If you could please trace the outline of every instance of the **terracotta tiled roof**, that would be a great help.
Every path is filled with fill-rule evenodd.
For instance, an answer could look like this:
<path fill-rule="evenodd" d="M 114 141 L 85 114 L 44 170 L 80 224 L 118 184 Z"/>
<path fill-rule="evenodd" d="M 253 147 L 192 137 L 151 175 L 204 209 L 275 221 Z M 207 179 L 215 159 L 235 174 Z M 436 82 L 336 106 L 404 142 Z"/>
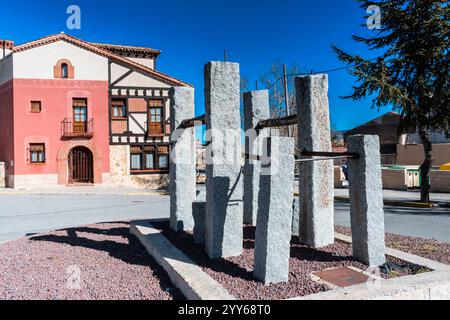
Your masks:
<path fill-rule="evenodd" d="M 102 48 L 100 44 L 94 44 L 63 33 L 52 35 L 14 47 L 13 50 L 14 53 L 21 52 L 37 47 L 60 41 L 65 41 L 72 44 L 100 55 L 108 58 L 115 62 L 124 64 L 139 71 L 143 72 L 164 82 L 170 85 L 177 86 L 187 86 L 191 87 L 191 85 L 187 83 L 155 70 L 154 70 L 136 62 L 121 56 L 106 49 Z M 117 46 L 123 48 L 126 46 Z M 133 49 L 137 47 L 129 47 Z M 150 51 L 154 49 L 146 49 Z"/>
<path fill-rule="evenodd" d="M 123 53 L 136 54 L 149 55 L 155 57 L 157 56 L 162 52 L 159 50 L 143 47 L 135 46 L 115 45 L 113 44 L 93 43 L 91 42 L 91 44 L 99 48 L 114 52 L 115 53 Z"/>

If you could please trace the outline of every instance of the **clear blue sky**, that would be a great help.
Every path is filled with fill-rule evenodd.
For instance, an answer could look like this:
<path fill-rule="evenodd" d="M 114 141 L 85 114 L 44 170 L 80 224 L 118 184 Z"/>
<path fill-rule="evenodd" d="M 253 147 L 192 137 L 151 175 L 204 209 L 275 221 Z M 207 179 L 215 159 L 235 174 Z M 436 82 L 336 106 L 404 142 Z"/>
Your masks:
<path fill-rule="evenodd" d="M 224 48 L 228 51 L 229 60 L 241 63 L 241 72 L 254 84 L 256 79 L 277 60 L 290 64 L 296 63 L 303 70 L 322 70 L 342 66 L 329 46 L 333 43 L 353 53 L 359 53 L 372 58 L 376 55 L 351 41 L 351 35 L 356 33 L 364 35 L 371 32 L 361 26 L 365 21 L 365 13 L 354 0 L 165 0 L 129 0 L 125 1 L 105 0 L 42 0 L 38 1 L 1 1 L 0 39 L 10 39 L 18 44 L 63 31 L 88 41 L 147 46 L 163 50 L 158 62 L 158 69 L 190 83 L 196 87 L 196 114 L 203 114 L 203 65 L 211 60 L 222 60 Z M 380 112 L 370 109 L 371 99 L 358 102 L 339 98 L 350 93 L 354 79 L 345 71 L 330 73 L 330 99 L 332 120 L 339 130 L 352 128 L 390 110 L 384 109 Z M 82 29 L 73 31 L 66 29 L 66 8 L 72 4 L 80 5 L 82 12 Z"/>

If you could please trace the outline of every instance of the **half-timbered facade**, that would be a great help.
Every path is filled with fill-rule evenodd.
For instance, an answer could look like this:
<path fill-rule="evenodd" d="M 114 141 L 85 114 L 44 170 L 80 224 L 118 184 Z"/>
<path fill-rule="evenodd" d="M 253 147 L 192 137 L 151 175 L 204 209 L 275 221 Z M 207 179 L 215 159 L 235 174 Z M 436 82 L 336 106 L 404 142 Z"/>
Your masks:
<path fill-rule="evenodd" d="M 131 187 L 162 188 L 168 184 L 170 126 L 169 89 L 173 86 L 190 86 L 188 84 L 156 70 L 156 61 L 161 51 L 147 48 L 87 42 L 63 33 L 16 46 L 11 41 L 0 41 L 3 50 L 0 54 L 0 133 L 2 137 L 0 144 L 0 162 L 7 163 L 8 183 L 10 187 L 26 187 L 40 185 L 99 184 Z"/>

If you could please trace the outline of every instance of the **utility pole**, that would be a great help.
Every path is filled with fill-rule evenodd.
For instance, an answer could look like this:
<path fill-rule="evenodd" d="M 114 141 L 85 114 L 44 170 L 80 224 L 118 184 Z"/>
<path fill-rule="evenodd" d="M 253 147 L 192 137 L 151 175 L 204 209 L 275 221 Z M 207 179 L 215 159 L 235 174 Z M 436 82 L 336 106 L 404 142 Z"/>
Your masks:
<path fill-rule="evenodd" d="M 224 61 L 227 62 L 228 58 L 227 54 L 227 50 L 225 48 L 224 51 Z"/>
<path fill-rule="evenodd" d="M 285 100 L 286 116 L 288 116 L 290 115 L 289 106 L 288 87 L 288 83 L 287 70 L 286 64 L 283 64 L 283 70 L 284 78 L 283 76 L 284 82 L 284 92 Z M 288 125 L 287 129 L 288 133 L 288 136 L 292 136 L 290 134 L 290 128 Z"/>

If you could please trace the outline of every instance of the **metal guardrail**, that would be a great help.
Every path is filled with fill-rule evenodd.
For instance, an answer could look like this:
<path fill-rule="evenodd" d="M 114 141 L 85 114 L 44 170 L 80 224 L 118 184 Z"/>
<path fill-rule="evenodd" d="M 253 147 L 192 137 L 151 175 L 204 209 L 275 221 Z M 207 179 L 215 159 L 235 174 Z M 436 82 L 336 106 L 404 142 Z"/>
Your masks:
<path fill-rule="evenodd" d="M 65 118 L 61 123 L 61 135 L 64 137 L 89 137 L 93 136 L 93 119 L 91 118 L 85 121 L 75 121 L 71 118 Z"/>

